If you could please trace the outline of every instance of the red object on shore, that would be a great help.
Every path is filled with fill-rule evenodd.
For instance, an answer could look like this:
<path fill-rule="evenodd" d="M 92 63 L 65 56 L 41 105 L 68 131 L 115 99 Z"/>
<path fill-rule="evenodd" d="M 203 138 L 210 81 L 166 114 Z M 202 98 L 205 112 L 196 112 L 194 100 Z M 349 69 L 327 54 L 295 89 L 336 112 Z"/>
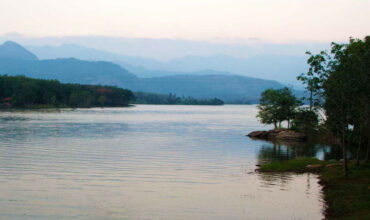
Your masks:
<path fill-rule="evenodd" d="M 10 97 L 6 97 L 8 98 L 4 98 L 3 101 L 4 102 L 11 102 L 12 98 Z"/>
<path fill-rule="evenodd" d="M 12 98 L 10 97 L 6 97 L 8 98 L 4 98 L 3 101 L 3 106 L 7 106 L 7 107 L 11 106 L 11 104 Z"/>

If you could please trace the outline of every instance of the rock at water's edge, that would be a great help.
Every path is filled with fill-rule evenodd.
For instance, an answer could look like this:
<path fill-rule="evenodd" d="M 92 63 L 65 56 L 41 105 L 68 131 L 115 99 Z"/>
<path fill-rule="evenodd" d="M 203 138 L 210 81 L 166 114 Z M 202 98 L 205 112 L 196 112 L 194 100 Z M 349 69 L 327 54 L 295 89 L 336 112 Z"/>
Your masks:
<path fill-rule="evenodd" d="M 304 134 L 289 130 L 287 130 L 279 132 L 277 136 L 276 137 L 277 139 L 286 140 L 293 140 L 297 141 L 298 139 L 298 141 L 302 140 L 302 141 L 307 139 L 307 136 Z"/>
<path fill-rule="evenodd" d="M 267 131 L 254 131 L 250 133 L 246 136 L 248 136 L 252 138 L 268 138 Z"/>
<path fill-rule="evenodd" d="M 281 129 L 272 129 L 274 130 L 262 131 L 256 131 L 252 132 L 247 135 L 248 136 L 252 138 L 265 139 L 277 139 L 289 141 L 305 141 L 307 138 L 308 137 L 304 134 L 296 132 L 291 130 Z"/>

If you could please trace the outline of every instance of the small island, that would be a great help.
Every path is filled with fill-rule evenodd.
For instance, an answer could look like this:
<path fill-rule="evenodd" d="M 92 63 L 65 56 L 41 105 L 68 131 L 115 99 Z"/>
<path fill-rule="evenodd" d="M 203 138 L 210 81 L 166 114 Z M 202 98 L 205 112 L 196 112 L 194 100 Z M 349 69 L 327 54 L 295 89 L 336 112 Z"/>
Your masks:
<path fill-rule="evenodd" d="M 306 141 L 308 137 L 306 134 L 297 132 L 292 130 L 286 129 L 270 129 L 272 130 L 264 131 L 256 131 L 252 132 L 247 135 L 248 136 L 255 139 L 274 140 L 294 141 Z"/>

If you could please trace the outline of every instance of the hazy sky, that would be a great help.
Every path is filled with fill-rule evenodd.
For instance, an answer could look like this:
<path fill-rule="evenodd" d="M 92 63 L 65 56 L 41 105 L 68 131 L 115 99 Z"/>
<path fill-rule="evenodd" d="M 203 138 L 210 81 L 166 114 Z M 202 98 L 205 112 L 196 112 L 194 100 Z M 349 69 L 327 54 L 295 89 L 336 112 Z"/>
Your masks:
<path fill-rule="evenodd" d="M 370 34 L 370 0 L 364 0 L 0 0 L 0 34 L 15 32 L 32 36 L 98 35 L 123 37 L 162 38 L 173 38 L 195 40 L 205 40 L 230 42 L 249 41 L 263 41 L 283 43 L 300 42 L 313 42 L 346 41 L 349 36 L 360 37 Z"/>

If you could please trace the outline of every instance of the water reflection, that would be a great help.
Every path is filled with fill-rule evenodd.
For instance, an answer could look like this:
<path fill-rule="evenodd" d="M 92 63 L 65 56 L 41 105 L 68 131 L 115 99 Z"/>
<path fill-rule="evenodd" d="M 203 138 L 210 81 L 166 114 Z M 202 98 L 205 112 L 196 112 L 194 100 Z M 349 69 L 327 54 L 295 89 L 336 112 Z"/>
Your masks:
<path fill-rule="evenodd" d="M 342 147 L 333 144 L 332 146 L 320 144 L 314 142 L 270 141 L 258 141 L 261 147 L 259 148 L 257 163 L 261 165 L 272 162 L 276 162 L 294 159 L 298 157 L 316 157 L 322 160 L 338 160 L 342 158 Z M 301 182 L 302 186 L 305 186 L 305 192 L 306 196 L 317 196 L 315 188 L 317 187 L 318 181 L 318 175 L 307 173 L 303 174 L 281 173 L 270 173 L 258 172 L 258 176 L 263 187 L 269 188 L 272 187 L 279 187 L 279 189 L 284 191 L 289 190 L 292 184 L 297 184 L 295 177 L 300 175 L 303 180 L 306 180 Z M 351 151 L 354 149 L 349 149 L 348 155 L 352 156 Z M 320 194 L 319 200 L 323 202 L 323 198 Z"/>
<path fill-rule="evenodd" d="M 313 142 L 297 142 L 271 141 L 262 141 L 261 146 L 259 150 L 258 157 L 259 164 L 264 164 L 275 161 L 281 161 L 294 159 L 298 157 L 316 157 L 322 160 L 328 160 L 333 159 L 338 160 L 342 158 L 342 154 L 341 147 L 335 145 L 331 146 L 317 143 Z"/>

